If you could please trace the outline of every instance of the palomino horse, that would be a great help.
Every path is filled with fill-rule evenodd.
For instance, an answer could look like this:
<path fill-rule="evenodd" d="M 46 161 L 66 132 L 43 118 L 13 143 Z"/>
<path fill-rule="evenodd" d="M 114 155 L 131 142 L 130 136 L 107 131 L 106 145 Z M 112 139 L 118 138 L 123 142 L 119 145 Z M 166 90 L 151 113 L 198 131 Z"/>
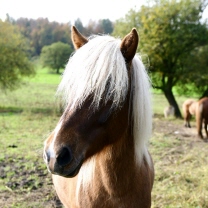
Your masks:
<path fill-rule="evenodd" d="M 152 160 L 147 148 L 147 141 L 151 135 L 152 119 L 150 88 L 149 78 L 143 65 L 139 57 L 135 55 L 139 39 L 136 29 L 133 29 L 122 41 L 107 35 L 97 36 L 91 36 L 88 40 L 73 26 L 71 35 L 74 46 L 77 50 L 69 60 L 59 86 L 58 91 L 63 97 L 65 102 L 65 109 L 55 129 L 45 142 L 44 153 L 44 159 L 47 165 L 48 169 L 52 174 L 53 182 L 57 193 L 64 206 L 69 208 L 119 208 L 147 208 L 151 207 L 151 193 L 154 177 L 154 169 Z"/>
<path fill-rule="evenodd" d="M 188 99 L 182 104 L 182 108 L 184 119 L 184 126 L 187 127 L 191 128 L 190 121 L 192 115 L 195 115 L 195 106 L 197 102 L 196 100 L 192 99 Z"/>
<path fill-rule="evenodd" d="M 208 97 L 205 97 L 201 99 L 197 102 L 195 112 L 196 120 L 197 132 L 199 137 L 202 138 L 203 138 L 202 131 L 202 127 L 204 122 L 204 127 L 207 139 L 208 139 L 208 128 L 207 130 L 208 124 Z"/>
<path fill-rule="evenodd" d="M 204 122 L 204 127 L 207 138 L 208 138 L 208 132 L 207 128 L 208 124 L 208 96 L 197 101 L 192 99 L 189 99 L 184 102 L 182 107 L 183 109 L 185 125 L 187 127 L 191 127 L 190 124 L 191 115 L 195 115 L 196 119 L 196 124 L 198 137 L 203 138 L 202 131 L 202 127 Z"/>

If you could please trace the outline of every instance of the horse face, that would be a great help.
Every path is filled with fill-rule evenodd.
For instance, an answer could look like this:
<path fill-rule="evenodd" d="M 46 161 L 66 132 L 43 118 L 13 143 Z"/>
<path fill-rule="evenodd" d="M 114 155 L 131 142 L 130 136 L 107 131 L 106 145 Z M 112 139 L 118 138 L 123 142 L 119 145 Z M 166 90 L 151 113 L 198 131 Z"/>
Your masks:
<path fill-rule="evenodd" d="M 115 109 L 111 109 L 113 102 L 109 99 L 107 103 L 100 103 L 99 108 L 95 110 L 91 107 L 93 102 L 93 98 L 89 96 L 82 104 L 82 106 L 73 111 L 67 108 L 61 117 L 57 126 L 53 132 L 45 142 L 44 155 L 44 159 L 50 172 L 66 177 L 72 177 L 77 174 L 83 162 L 93 155 L 94 155 L 109 145 L 118 141 L 127 130 L 129 114 L 129 93 L 122 105 Z M 135 55 L 139 39 L 136 29 L 133 29 L 129 34 L 125 36 L 121 43 L 120 50 L 127 65 L 130 65 L 131 61 Z M 72 40 L 75 47 L 77 49 L 88 43 L 88 40 L 78 32 L 76 28 L 72 26 Z"/>
<path fill-rule="evenodd" d="M 55 129 L 45 142 L 44 154 L 44 158 L 50 172 L 56 174 L 66 177 L 71 177 L 75 176 L 78 172 L 83 162 L 88 158 L 93 155 L 97 153 L 110 144 L 116 142 L 121 135 L 125 130 L 128 120 L 128 109 L 126 105 L 125 105 L 117 110 L 111 111 L 111 101 L 104 105 L 101 104 L 99 109 L 95 110 L 92 110 L 91 105 L 91 99 L 87 99 L 83 104 L 81 108 L 71 113 L 67 108 L 60 119 L 59 123 Z"/>

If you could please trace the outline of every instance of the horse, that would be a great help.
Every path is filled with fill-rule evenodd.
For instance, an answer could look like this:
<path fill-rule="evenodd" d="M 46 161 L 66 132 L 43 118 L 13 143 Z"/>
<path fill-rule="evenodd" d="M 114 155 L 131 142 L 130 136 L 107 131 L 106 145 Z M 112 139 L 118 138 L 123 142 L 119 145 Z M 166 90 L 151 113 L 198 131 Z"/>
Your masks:
<path fill-rule="evenodd" d="M 195 109 L 197 101 L 198 100 L 192 99 L 187 99 L 187 101 L 186 99 L 182 105 L 182 109 L 184 118 L 184 126 L 187 127 L 191 128 L 190 121 L 192 115 L 195 115 Z"/>
<path fill-rule="evenodd" d="M 71 27 L 71 36 L 75 51 L 69 59 L 56 93 L 63 99 L 65 108 L 56 127 L 45 141 L 44 146 L 43 157 L 49 171 L 52 175 L 53 182 L 57 195 L 64 206 L 68 208 L 110 208 L 125 208 L 129 207 L 134 208 L 151 208 L 151 192 L 153 187 L 154 177 L 154 164 L 148 148 L 148 141 L 151 136 L 152 126 L 152 118 L 151 95 L 150 91 L 151 83 L 147 72 L 140 58 L 136 53 L 137 48 L 139 41 L 139 37 L 136 29 L 134 28 L 122 39 L 113 37 L 109 35 L 93 35 L 87 38 L 79 32 L 75 26 Z"/>
<path fill-rule="evenodd" d="M 202 128 L 204 122 L 204 128 L 206 135 L 207 139 L 208 137 L 208 128 L 207 130 L 208 124 L 208 97 L 203 97 L 205 98 L 202 98 L 197 102 L 195 112 L 196 119 L 197 133 L 199 138 L 203 139 Z"/>
<path fill-rule="evenodd" d="M 170 105 L 165 108 L 163 114 L 164 112 L 164 117 L 167 118 L 170 116 L 174 116 L 175 110 L 175 108 L 171 105 Z"/>
<path fill-rule="evenodd" d="M 187 127 L 191 128 L 190 123 L 191 115 L 194 115 L 196 119 L 197 135 L 199 138 L 203 139 L 202 130 L 203 124 L 204 122 L 204 127 L 207 138 L 208 138 L 208 132 L 207 128 L 208 124 L 208 97 L 204 97 L 197 101 L 198 100 L 190 99 L 186 100 L 183 104 L 182 107 L 184 115 L 184 121 L 185 127 Z"/>

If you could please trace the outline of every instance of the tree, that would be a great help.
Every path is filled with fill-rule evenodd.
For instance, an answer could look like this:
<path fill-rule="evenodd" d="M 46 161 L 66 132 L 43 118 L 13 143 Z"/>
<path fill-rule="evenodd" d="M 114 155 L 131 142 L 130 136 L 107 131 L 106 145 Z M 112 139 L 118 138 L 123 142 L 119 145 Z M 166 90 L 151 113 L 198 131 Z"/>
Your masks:
<path fill-rule="evenodd" d="M 112 22 L 108 19 L 102 19 L 101 23 L 103 28 L 103 32 L 106 34 L 111 34 L 113 30 L 113 26 Z"/>
<path fill-rule="evenodd" d="M 57 42 L 48 46 L 44 46 L 42 49 L 41 54 L 41 59 L 43 66 L 44 67 L 48 67 L 57 71 L 55 72 L 58 73 L 61 68 L 64 68 L 66 63 L 69 58 L 69 57 L 73 50 L 71 49 L 70 45 L 61 42 Z"/>
<path fill-rule="evenodd" d="M 76 19 L 74 24 L 75 26 L 78 30 L 79 31 L 81 31 L 79 32 L 83 34 L 84 30 L 84 28 L 81 20 L 79 19 L 81 18 L 79 18 L 77 19 Z"/>
<path fill-rule="evenodd" d="M 180 93 L 191 96 L 194 92 L 195 93 L 197 94 L 199 98 L 206 97 L 208 97 L 208 61 L 207 57 L 208 51 L 208 45 L 200 47 L 199 47 L 192 51 L 189 58 L 185 61 L 184 67 L 186 67 L 186 71 L 190 71 L 189 72 L 188 74 L 182 74 L 183 78 L 180 80 L 184 81 L 182 83 L 179 79 L 179 83 L 176 87 L 176 90 Z"/>
<path fill-rule="evenodd" d="M 30 46 L 30 52 L 32 56 L 39 56 L 43 47 L 59 41 L 68 44 L 73 48 L 73 45 L 71 40 L 70 33 L 71 24 L 70 22 L 66 23 L 68 24 L 55 22 L 55 21 L 51 22 L 46 18 L 31 19 L 25 18 L 20 18 L 16 20 L 15 20 L 8 15 L 7 19 L 13 24 L 17 25 L 18 28 L 25 37 L 29 40 Z M 92 34 L 105 33 L 109 34 L 112 32 L 113 28 L 113 24 L 110 20 L 106 19 L 101 20 L 97 21 L 89 21 L 89 22 L 88 26 L 84 27 L 80 19 L 81 18 L 77 18 L 74 23 L 75 25 L 78 29 L 83 35 L 88 36 Z"/>
<path fill-rule="evenodd" d="M 87 25 L 84 29 L 82 34 L 86 36 L 88 36 L 92 34 L 111 34 L 113 30 L 113 23 L 108 19 L 101 19 L 97 21 L 89 20 L 89 21 Z"/>
<path fill-rule="evenodd" d="M 70 44 L 72 47 L 72 44 L 70 36 L 70 23 L 64 24 L 63 24 L 56 22 L 51 22 L 46 18 L 38 18 L 37 20 L 24 18 L 19 18 L 14 22 L 18 27 L 22 34 L 30 40 L 30 44 L 33 49 L 32 54 L 34 56 L 39 56 L 43 47 L 43 46 L 47 45 L 51 45 L 51 44 L 59 41 L 65 43 Z"/>
<path fill-rule="evenodd" d="M 206 45 L 208 42 L 208 33 L 206 23 L 201 22 L 202 13 L 206 6 L 206 2 L 199 0 L 185 0 L 181 1 L 173 0 L 158 0 L 148 6 L 142 6 L 140 11 L 136 12 L 132 10 L 129 16 L 127 16 L 127 21 L 121 21 L 123 28 L 125 22 L 128 26 L 130 21 L 132 26 L 139 28 L 139 33 L 142 41 L 140 43 L 141 53 L 145 54 L 149 57 L 150 65 L 149 69 L 154 88 L 162 90 L 170 105 L 174 106 L 175 110 L 175 117 L 181 117 L 180 109 L 179 108 L 173 92 L 173 87 L 180 83 L 183 83 L 184 75 L 190 73 L 189 69 L 185 65 L 191 57 L 190 55 L 192 51 L 199 47 Z M 121 27 L 116 24 L 114 28 L 118 27 L 118 32 Z"/>
<path fill-rule="evenodd" d="M 8 22 L 4 22 L 0 20 L 0 75 L 0 88 L 5 89 L 14 89 L 21 83 L 21 79 L 22 77 L 31 75 L 35 73 L 34 68 L 28 57 L 28 43 L 26 39 L 25 40 L 15 26 Z"/>

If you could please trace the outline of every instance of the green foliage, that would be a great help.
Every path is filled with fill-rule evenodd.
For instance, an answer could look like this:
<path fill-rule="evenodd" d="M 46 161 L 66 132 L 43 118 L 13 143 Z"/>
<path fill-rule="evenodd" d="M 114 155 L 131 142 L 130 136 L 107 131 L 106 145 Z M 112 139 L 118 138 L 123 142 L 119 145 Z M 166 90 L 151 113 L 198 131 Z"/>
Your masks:
<path fill-rule="evenodd" d="M 15 21 L 14 19 L 9 16 L 7 17 L 8 21 L 17 26 L 23 35 L 27 38 L 28 38 L 31 48 L 31 55 L 34 56 L 39 56 L 43 47 L 47 45 L 50 45 L 56 42 L 62 42 L 68 44 L 73 48 L 73 45 L 71 39 L 70 35 L 71 36 L 70 32 L 71 24 L 70 22 L 65 24 L 56 22 L 51 22 L 46 18 L 38 18 L 37 20 L 25 18 L 20 18 Z M 87 26 L 84 27 L 80 19 L 78 18 L 74 23 L 80 32 L 86 36 L 88 36 L 92 34 L 104 33 L 108 33 L 109 34 L 112 32 L 113 28 L 113 23 L 108 19 L 104 19 L 97 21 L 90 21 Z"/>
<path fill-rule="evenodd" d="M 179 83 L 176 89 L 179 93 L 181 93 L 192 96 L 194 94 L 192 93 L 197 93 L 199 95 L 198 98 L 208 96 L 208 61 L 207 57 L 208 51 L 208 45 L 200 47 L 199 47 L 194 50 L 190 53 L 190 58 L 187 59 L 184 67 L 186 67 L 186 71 L 190 72 L 188 73 L 180 75 L 183 76 L 183 82 L 179 81 Z"/>
<path fill-rule="evenodd" d="M 131 9 L 125 16 L 125 18 L 122 18 L 116 21 L 114 27 L 114 29 L 112 35 L 114 36 L 118 36 L 123 37 L 132 30 L 133 26 L 134 27 L 140 30 L 141 29 L 139 25 L 140 25 L 140 22 L 139 17 L 140 17 L 138 12 L 133 9 Z"/>
<path fill-rule="evenodd" d="M 70 45 L 60 42 L 56 42 L 58 43 L 54 43 L 48 46 L 44 46 L 41 52 L 41 59 L 43 66 L 44 67 L 48 67 L 57 71 L 55 72 L 58 73 L 61 68 L 64 68 L 68 60 L 70 55 L 73 51 L 70 46 Z"/>
<path fill-rule="evenodd" d="M 171 1 L 160 1 L 160 3 L 156 4 L 152 7 L 147 7 L 143 6 L 140 13 L 140 20 L 142 29 L 140 30 L 141 34 L 141 38 L 145 38 L 145 40 L 141 42 L 141 49 L 143 53 L 148 54 L 150 60 L 153 84 L 159 89 L 166 90 L 167 88 L 171 88 L 176 85 L 179 80 L 183 82 L 181 75 L 190 73 L 189 71 L 184 65 L 185 61 L 190 58 L 190 53 L 197 47 L 205 45 L 208 43 L 208 32 L 205 24 L 201 22 L 201 18 L 202 6 L 201 1 L 197 0 L 193 1 L 192 0 L 178 1 L 173 0 Z"/>
<path fill-rule="evenodd" d="M 24 18 L 19 18 L 15 23 L 18 27 L 22 34 L 30 40 L 30 44 L 33 49 L 32 55 L 35 56 L 39 56 L 44 45 L 51 45 L 52 43 L 59 42 L 59 41 L 65 43 L 70 44 L 72 47 L 72 44 L 70 36 L 70 23 L 66 24 L 62 24 L 57 22 L 51 22 L 46 18 L 38 18 L 37 20 Z"/>
<path fill-rule="evenodd" d="M 102 22 L 101 25 L 102 23 L 103 33 L 107 34 L 111 34 L 113 30 L 113 26 L 112 22 L 108 19 L 104 19 L 100 22 Z"/>
<path fill-rule="evenodd" d="M 179 83 L 186 83 L 187 77 L 189 77 L 189 82 L 193 82 L 196 73 L 190 73 L 188 60 L 192 59 L 196 53 L 192 52 L 198 48 L 208 44 L 208 29 L 206 23 L 201 21 L 202 13 L 206 5 L 206 1 L 196 0 L 159 0 L 161 1 L 154 0 L 147 6 L 142 6 L 138 13 L 134 10 L 130 10 L 126 18 L 118 21 L 115 26 L 114 35 L 123 35 L 128 33 L 132 27 L 138 28 L 139 34 L 141 39 L 140 44 L 140 53 L 146 55 L 149 59 L 149 68 L 152 81 L 154 88 L 162 90 L 166 97 L 170 105 L 173 105 L 175 109 L 175 115 L 181 117 L 180 111 L 172 91 L 173 87 L 179 85 Z M 197 67 L 193 69 L 196 70 L 198 74 L 204 73 L 204 69 L 201 67 Z M 203 66 L 207 69 L 208 65 L 207 64 Z"/>
<path fill-rule="evenodd" d="M 31 75 L 35 73 L 34 68 L 28 57 L 28 44 L 26 39 L 24 39 L 20 33 L 15 26 L 14 26 L 8 22 L 4 22 L 0 20 L 0 55 L 1 53 L 0 60 L 0 88 L 7 89 L 14 89 L 20 84 L 22 76 L 27 76 Z"/>

